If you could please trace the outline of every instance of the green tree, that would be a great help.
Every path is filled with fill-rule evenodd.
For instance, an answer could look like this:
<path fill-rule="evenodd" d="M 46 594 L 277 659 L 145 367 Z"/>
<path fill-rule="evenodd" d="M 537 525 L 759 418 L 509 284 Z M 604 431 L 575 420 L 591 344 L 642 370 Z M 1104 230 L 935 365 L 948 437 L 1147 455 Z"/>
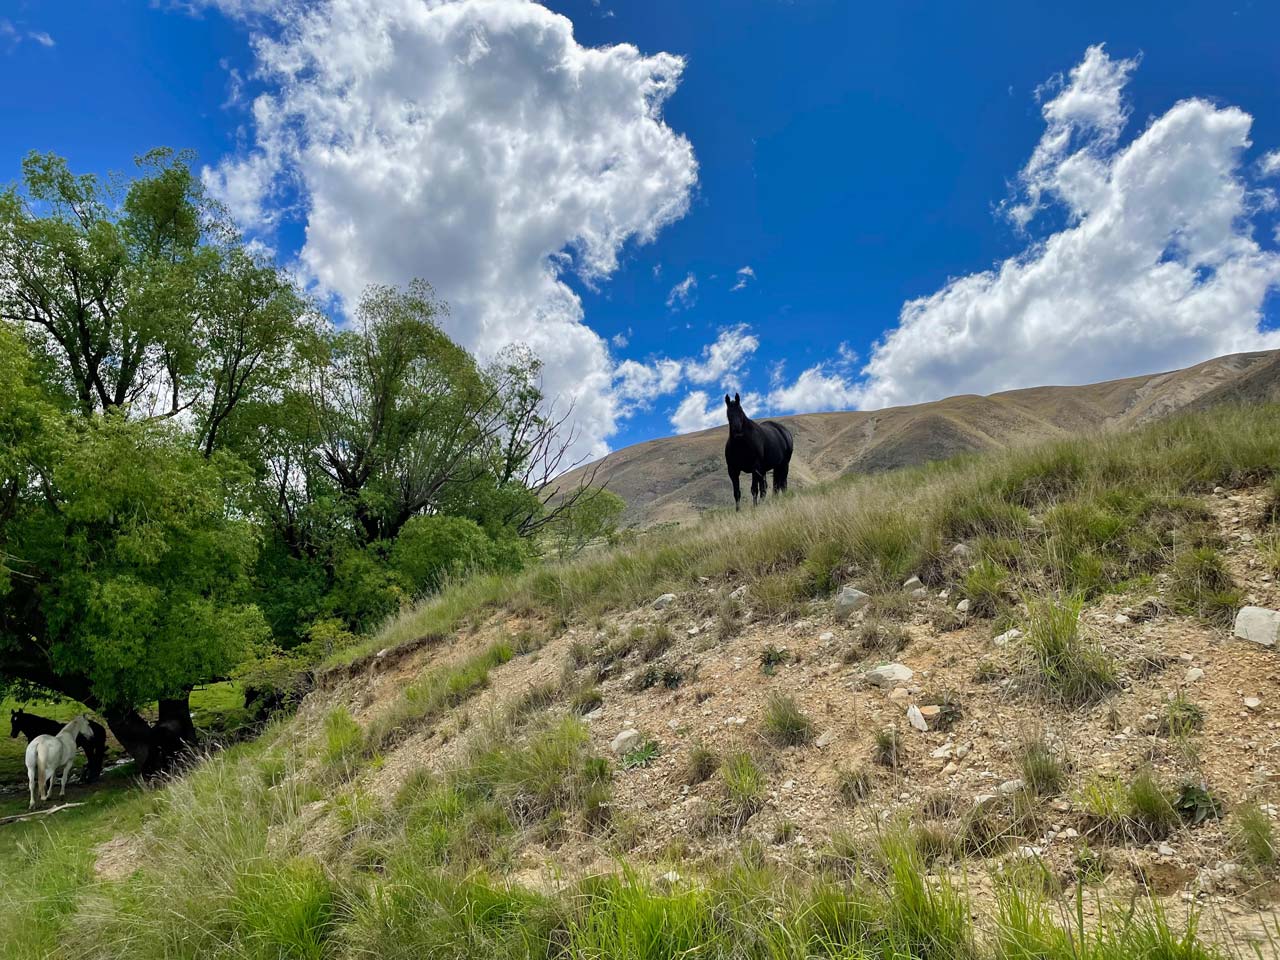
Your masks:
<path fill-rule="evenodd" d="M 556 551 L 562 559 L 577 555 L 591 542 L 601 540 L 610 540 L 617 534 L 618 526 L 626 507 L 625 501 L 615 493 L 603 488 L 595 488 L 574 500 L 566 509 L 559 513 L 555 524 L 551 529 Z"/>

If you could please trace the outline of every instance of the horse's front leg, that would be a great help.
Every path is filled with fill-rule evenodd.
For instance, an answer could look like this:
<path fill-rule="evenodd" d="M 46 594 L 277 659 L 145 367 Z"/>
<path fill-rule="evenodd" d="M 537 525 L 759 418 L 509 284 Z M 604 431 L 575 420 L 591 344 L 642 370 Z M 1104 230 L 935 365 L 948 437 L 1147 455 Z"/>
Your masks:
<path fill-rule="evenodd" d="M 740 511 L 740 502 L 741 498 L 740 483 L 740 476 L 738 471 L 730 471 L 729 474 L 732 484 L 735 504 L 735 511 Z"/>

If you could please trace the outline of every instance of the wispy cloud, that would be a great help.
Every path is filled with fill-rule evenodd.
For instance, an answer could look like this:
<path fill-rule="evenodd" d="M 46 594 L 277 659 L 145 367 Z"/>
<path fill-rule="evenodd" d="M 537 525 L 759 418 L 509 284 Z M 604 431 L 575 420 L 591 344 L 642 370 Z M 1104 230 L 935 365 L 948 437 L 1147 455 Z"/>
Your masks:
<path fill-rule="evenodd" d="M 691 271 L 686 277 L 671 289 L 666 300 L 666 306 L 670 309 L 685 309 L 693 305 L 696 300 L 697 278 Z"/>
<path fill-rule="evenodd" d="M 756 273 L 750 265 L 739 268 L 736 272 L 736 281 L 731 290 L 736 291 L 744 289 L 748 284 L 756 278 Z"/>

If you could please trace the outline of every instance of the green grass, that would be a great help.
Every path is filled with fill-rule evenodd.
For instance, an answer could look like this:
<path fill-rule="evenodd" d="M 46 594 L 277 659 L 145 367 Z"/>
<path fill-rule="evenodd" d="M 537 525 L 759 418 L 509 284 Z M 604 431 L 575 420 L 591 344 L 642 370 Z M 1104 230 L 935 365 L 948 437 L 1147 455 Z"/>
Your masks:
<path fill-rule="evenodd" d="M 1162 839 L 1180 824 L 1181 819 L 1172 797 L 1157 780 L 1150 769 L 1143 768 L 1127 782 L 1111 778 L 1095 778 L 1084 785 L 1078 798 L 1080 805 L 1104 836 L 1140 842 Z"/>
<path fill-rule="evenodd" d="M 1116 665 L 1111 657 L 1081 635 L 1079 617 L 1083 602 L 1079 597 L 1060 601 L 1028 599 L 1029 616 L 1024 637 L 1020 640 L 1029 662 L 1024 675 L 1028 685 L 1043 699 L 1073 707 L 1096 702 L 1118 686 Z"/>
<path fill-rule="evenodd" d="M 855 806 L 865 799 L 870 795 L 873 785 L 873 779 L 870 772 L 865 767 L 847 768 L 842 767 L 837 770 L 836 790 L 841 800 L 850 806 Z"/>
<path fill-rule="evenodd" d="M 1170 594 L 1176 610 L 1198 616 L 1213 623 L 1225 626 L 1231 622 L 1242 602 L 1240 592 L 1229 572 L 1221 555 L 1210 546 L 1201 546 L 1181 553 L 1176 558 L 1171 571 Z"/>
<path fill-rule="evenodd" d="M 686 762 L 683 781 L 690 786 L 705 782 L 713 776 L 720 765 L 720 758 L 713 750 L 701 744 L 695 744 L 690 749 Z"/>
<path fill-rule="evenodd" d="M 719 772 L 723 782 L 731 812 L 731 816 L 737 826 L 741 826 L 760 809 L 763 802 L 766 786 L 765 778 L 754 758 L 749 752 L 740 750 L 729 754 L 720 765 Z"/>
<path fill-rule="evenodd" d="M 906 747 L 900 731 L 895 727 L 888 727 L 877 732 L 874 739 L 872 754 L 874 761 L 883 766 L 895 769 L 900 765 L 905 757 Z"/>
<path fill-rule="evenodd" d="M 763 727 L 765 737 L 776 746 L 798 746 L 806 744 L 813 738 L 814 724 L 800 709 L 792 697 L 775 693 L 770 695 L 766 703 Z"/>
<path fill-rule="evenodd" d="M 1041 796 L 1049 796 L 1059 794 L 1065 785 L 1067 777 L 1067 772 L 1064 764 L 1042 738 L 1036 738 L 1025 743 L 1020 750 L 1019 761 L 1021 777 L 1029 789 L 1035 794 Z"/>
<path fill-rule="evenodd" d="M 1280 844 L 1277 840 L 1275 828 L 1269 815 L 1255 803 L 1248 803 L 1237 808 L 1232 817 L 1232 834 L 1234 846 L 1244 861 L 1254 867 L 1269 870 L 1280 864 Z"/>

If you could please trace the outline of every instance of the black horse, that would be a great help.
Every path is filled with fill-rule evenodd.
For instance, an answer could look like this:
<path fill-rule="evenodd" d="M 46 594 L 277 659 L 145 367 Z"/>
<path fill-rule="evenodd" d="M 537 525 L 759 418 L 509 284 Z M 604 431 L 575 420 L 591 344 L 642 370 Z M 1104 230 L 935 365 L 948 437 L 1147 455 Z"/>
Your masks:
<path fill-rule="evenodd" d="M 100 775 L 105 761 L 106 749 L 106 732 L 103 726 L 90 719 L 89 724 L 93 732 L 92 739 L 77 736 L 77 746 L 84 750 L 87 762 L 83 777 L 84 784 L 94 782 Z M 11 711 L 11 738 L 16 738 L 21 734 L 27 738 L 28 742 L 38 735 L 47 734 L 54 736 L 66 725 L 62 722 L 19 710 Z"/>
<path fill-rule="evenodd" d="M 764 499 L 766 492 L 766 472 L 773 470 L 773 490 L 776 495 L 786 490 L 789 465 L 793 450 L 793 439 L 787 428 L 774 421 L 753 422 L 744 414 L 739 396 L 736 392 L 733 399 L 725 396 L 730 434 L 725 447 L 725 456 L 728 472 L 732 483 L 736 509 L 740 509 L 741 498 L 739 476 L 741 472 L 751 472 L 753 505 Z"/>

